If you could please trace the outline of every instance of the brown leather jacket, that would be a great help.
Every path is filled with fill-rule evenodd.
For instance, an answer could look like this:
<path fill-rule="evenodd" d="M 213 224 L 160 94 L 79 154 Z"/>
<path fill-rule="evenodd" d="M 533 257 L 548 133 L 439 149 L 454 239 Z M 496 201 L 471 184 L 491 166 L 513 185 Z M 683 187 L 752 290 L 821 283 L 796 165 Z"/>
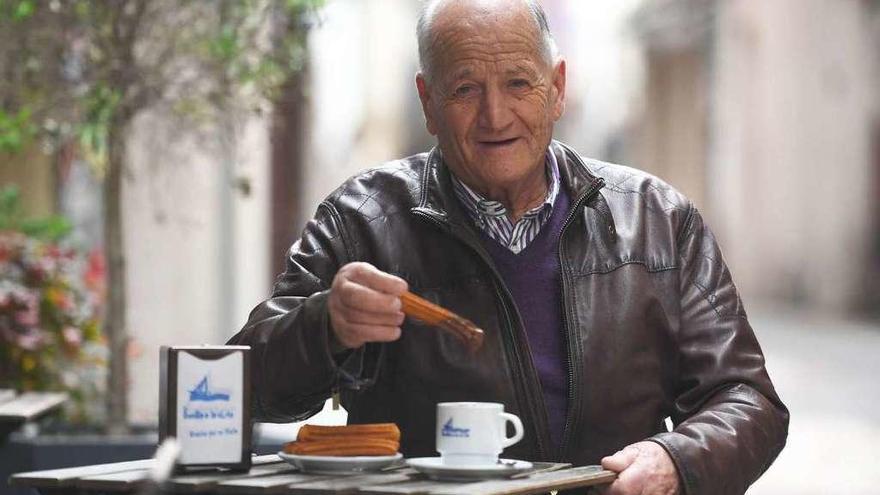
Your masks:
<path fill-rule="evenodd" d="M 559 245 L 569 371 L 569 409 L 561 448 L 551 449 L 543 397 L 516 306 L 451 189 L 449 173 L 437 151 L 390 163 L 352 178 L 322 202 L 297 243 L 289 250 L 286 271 L 278 277 L 272 297 L 255 308 L 243 330 L 229 341 L 253 347 L 252 380 L 255 415 L 259 420 L 281 422 L 303 419 L 317 412 L 334 389 L 339 389 L 351 423 L 396 422 L 403 432 L 401 451 L 407 456 L 434 456 L 435 404 L 442 401 L 496 401 L 524 420 L 525 439 L 504 452 L 507 458 L 569 461 L 577 465 L 597 464 L 601 458 L 637 441 L 651 439 L 667 449 L 678 468 L 685 494 L 741 494 L 772 462 L 786 443 L 788 414 L 766 373 L 762 354 L 716 242 L 692 203 L 659 179 L 633 169 L 585 159 L 555 140 L 551 145 L 573 203 Z M 399 340 L 389 344 L 370 344 L 341 356 L 331 354 L 327 297 L 332 278 L 344 263 L 361 260 L 408 280 L 411 290 L 471 319 L 487 332 L 485 344 L 475 357 L 444 332 L 407 320 Z M 672 417 L 674 431 L 666 431 L 665 418 Z"/>

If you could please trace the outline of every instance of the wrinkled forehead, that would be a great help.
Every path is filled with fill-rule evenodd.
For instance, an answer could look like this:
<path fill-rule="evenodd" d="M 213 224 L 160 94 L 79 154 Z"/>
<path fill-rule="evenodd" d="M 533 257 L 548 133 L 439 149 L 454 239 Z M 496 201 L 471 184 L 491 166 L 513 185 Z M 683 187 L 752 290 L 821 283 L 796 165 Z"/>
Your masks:
<path fill-rule="evenodd" d="M 540 41 L 540 33 L 532 18 L 527 13 L 515 12 L 483 12 L 475 11 L 470 15 L 464 15 L 457 18 L 438 18 L 432 29 L 431 45 L 436 69 L 447 75 L 452 71 L 462 71 L 464 66 L 483 67 L 490 65 L 509 70 L 511 65 L 531 66 L 536 68 L 542 64 L 542 47 Z"/>

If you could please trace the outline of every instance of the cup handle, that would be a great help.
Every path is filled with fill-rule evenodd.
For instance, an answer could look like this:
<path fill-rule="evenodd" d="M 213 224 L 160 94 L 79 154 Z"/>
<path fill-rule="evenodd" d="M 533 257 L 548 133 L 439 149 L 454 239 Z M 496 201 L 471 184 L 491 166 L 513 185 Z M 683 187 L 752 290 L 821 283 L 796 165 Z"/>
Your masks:
<path fill-rule="evenodd" d="M 506 421 L 512 422 L 516 433 L 511 437 L 505 437 L 502 443 L 502 447 L 505 448 L 510 446 L 520 441 L 524 435 L 524 429 L 520 418 L 513 414 L 504 412 L 499 413 Z"/>

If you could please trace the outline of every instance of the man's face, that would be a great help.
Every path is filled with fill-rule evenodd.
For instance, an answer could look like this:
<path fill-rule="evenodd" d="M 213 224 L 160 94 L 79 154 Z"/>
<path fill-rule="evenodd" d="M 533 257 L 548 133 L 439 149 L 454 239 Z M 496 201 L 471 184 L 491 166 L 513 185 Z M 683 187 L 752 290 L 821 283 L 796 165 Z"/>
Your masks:
<path fill-rule="evenodd" d="M 447 164 L 467 184 L 490 197 L 497 191 L 513 190 L 543 173 L 544 156 L 552 134 L 553 125 L 564 110 L 565 64 L 561 60 L 551 67 L 542 53 L 538 29 L 527 11 L 494 12 L 489 15 L 462 14 L 446 16 L 438 13 L 433 30 L 433 68 L 430 82 L 419 74 L 417 84 L 429 132 L 436 137 Z"/>

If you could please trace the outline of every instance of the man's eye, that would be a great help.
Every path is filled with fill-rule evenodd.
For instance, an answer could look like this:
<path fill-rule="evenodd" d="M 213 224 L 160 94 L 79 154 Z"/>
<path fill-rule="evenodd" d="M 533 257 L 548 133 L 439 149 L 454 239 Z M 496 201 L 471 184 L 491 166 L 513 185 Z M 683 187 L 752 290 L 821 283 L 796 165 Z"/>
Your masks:
<path fill-rule="evenodd" d="M 454 91 L 454 95 L 457 97 L 463 97 L 468 96 L 474 93 L 476 89 L 474 86 L 470 85 L 458 86 Z"/>
<path fill-rule="evenodd" d="M 525 89 L 530 87 L 529 81 L 525 79 L 514 79 L 509 82 L 509 87 L 516 89 Z"/>

